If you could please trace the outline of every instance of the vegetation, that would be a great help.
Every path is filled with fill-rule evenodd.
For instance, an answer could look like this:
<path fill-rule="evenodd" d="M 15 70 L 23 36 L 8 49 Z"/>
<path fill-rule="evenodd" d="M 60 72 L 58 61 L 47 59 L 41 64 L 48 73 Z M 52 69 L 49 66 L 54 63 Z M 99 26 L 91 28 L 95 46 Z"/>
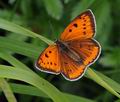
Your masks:
<path fill-rule="evenodd" d="M 59 0 L 1 0 L 0 3 L 0 65 L 0 101 L 3 102 L 65 102 L 120 102 L 120 67 L 119 69 L 120 63 L 120 12 L 120 0 Z M 52 44 L 58 37 L 59 39 L 60 34 L 74 17 L 78 15 L 87 9 L 91 9 L 95 15 L 96 20 L 97 24 L 97 28 L 96 39 L 101 43 L 102 51 L 100 57 L 87 71 L 85 75 L 79 80 L 74 82 L 70 82 L 66 80 L 60 75 L 53 75 L 45 73 L 39 71 L 34 68 L 34 63 L 37 59 L 39 55 L 47 46 L 47 44 Z"/>

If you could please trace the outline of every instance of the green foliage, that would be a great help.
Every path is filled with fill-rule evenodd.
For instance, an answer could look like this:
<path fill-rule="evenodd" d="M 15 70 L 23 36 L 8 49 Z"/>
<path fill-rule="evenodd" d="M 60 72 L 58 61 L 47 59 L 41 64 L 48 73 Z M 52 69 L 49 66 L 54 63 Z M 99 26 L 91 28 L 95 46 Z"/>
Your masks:
<path fill-rule="evenodd" d="M 75 17 L 85 10 L 88 9 L 89 9 L 89 8 L 93 3 L 95 0 L 81 0 L 83 1 L 79 1 L 79 2 L 75 4 L 74 8 L 71 10 L 73 10 L 71 14 L 71 19 L 75 18 Z"/>
<path fill-rule="evenodd" d="M 0 96 L 3 97 L 2 91 L 7 99 L 3 98 L 3 100 L 7 100 L 9 102 L 32 102 L 34 99 L 34 102 L 52 102 L 50 101 L 59 102 L 93 102 L 97 101 L 106 102 L 114 102 L 112 101 L 119 102 L 120 100 L 120 67 L 119 69 L 120 63 L 120 21 L 119 19 L 120 15 L 119 11 L 120 11 L 119 3 L 120 5 L 120 0 L 110 1 L 112 0 L 35 0 L 37 1 L 29 0 L 8 0 L 8 2 L 2 0 L 0 3 L 1 8 L 0 9 L 0 29 L 1 27 L 0 34 Z M 87 9 L 91 9 L 95 15 L 97 25 L 97 29 L 96 38 L 100 43 L 102 47 L 102 52 L 100 57 L 96 63 L 92 67 L 88 69 L 84 77 L 78 81 L 74 82 L 69 82 L 60 76 L 51 75 L 34 70 L 34 63 L 37 59 L 46 46 L 46 44 L 54 44 L 53 40 L 59 35 L 59 33 L 63 31 L 65 26 L 72 19 Z M 16 93 L 19 98 L 16 99 Z M 38 96 L 35 99 L 34 96 Z"/>
<path fill-rule="evenodd" d="M 49 15 L 53 16 L 52 17 L 56 19 L 60 19 L 62 15 L 63 11 L 63 6 L 60 0 L 43 0 L 45 7 Z"/>

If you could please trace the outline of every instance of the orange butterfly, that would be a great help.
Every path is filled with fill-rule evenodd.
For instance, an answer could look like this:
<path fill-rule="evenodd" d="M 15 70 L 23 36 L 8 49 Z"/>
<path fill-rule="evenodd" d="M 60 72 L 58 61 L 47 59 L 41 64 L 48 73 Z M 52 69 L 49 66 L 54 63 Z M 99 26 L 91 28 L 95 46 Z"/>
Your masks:
<path fill-rule="evenodd" d="M 39 57 L 36 63 L 36 68 L 44 72 L 55 74 L 57 74 L 56 75 L 61 73 L 64 77 L 66 79 L 70 81 L 74 81 L 77 80 L 83 76 L 88 66 L 89 66 L 94 63 L 99 56 L 101 51 L 101 48 L 99 43 L 94 39 L 93 38 L 95 34 L 96 30 L 96 24 L 94 16 L 91 10 L 86 10 L 88 11 L 84 12 L 74 19 L 67 27 L 61 35 L 59 40 L 55 41 L 56 45 L 49 45 L 49 47 L 44 50 Z"/>

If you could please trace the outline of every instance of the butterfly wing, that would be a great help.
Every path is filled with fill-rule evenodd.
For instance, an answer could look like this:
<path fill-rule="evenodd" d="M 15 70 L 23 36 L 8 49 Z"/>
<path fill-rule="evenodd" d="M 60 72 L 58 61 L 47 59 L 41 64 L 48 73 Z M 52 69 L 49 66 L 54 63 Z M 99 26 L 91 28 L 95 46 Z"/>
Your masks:
<path fill-rule="evenodd" d="M 94 36 L 96 27 L 95 24 L 95 19 L 93 14 L 91 10 L 87 10 L 89 11 L 84 12 L 74 19 L 67 27 L 61 35 L 60 40 L 64 41 L 68 41 L 72 40 L 81 39 L 92 38 Z"/>
<path fill-rule="evenodd" d="M 100 46 L 97 41 L 96 41 L 92 39 L 87 39 L 80 41 L 81 40 L 72 41 L 68 43 L 70 50 L 71 50 L 78 54 L 80 58 L 80 61 L 76 61 L 72 58 L 70 57 L 68 53 L 62 52 L 60 56 L 61 62 L 61 72 L 64 77 L 68 80 L 73 81 L 77 80 L 82 77 L 88 66 L 92 64 L 98 57 L 100 53 Z"/>
<path fill-rule="evenodd" d="M 61 53 L 60 57 L 61 59 L 61 73 L 65 78 L 66 79 L 72 81 L 78 80 L 78 79 L 82 77 L 85 71 L 86 67 L 83 63 L 79 63 L 75 61 L 71 58 L 65 53 Z"/>
<path fill-rule="evenodd" d="M 43 52 L 36 63 L 36 67 L 42 71 L 54 74 L 58 74 L 60 73 L 68 80 L 73 81 L 77 80 L 81 77 L 82 77 L 84 73 L 88 66 L 94 62 L 98 57 L 100 53 L 100 46 L 98 42 L 93 39 L 92 39 L 95 33 L 95 21 L 93 13 L 92 14 L 91 10 L 88 10 L 77 17 L 71 22 L 61 35 L 60 40 L 61 42 L 65 44 L 65 46 L 62 46 L 62 50 L 65 50 L 67 44 L 68 50 L 73 50 L 69 52 L 71 53 L 64 53 L 67 51 L 62 51 L 61 53 L 60 46 L 56 45 L 51 45 L 46 49 Z M 79 59 L 80 56 L 80 62 L 77 61 L 79 60 L 74 60 L 75 58 Z M 72 55 L 72 52 L 76 52 L 74 53 Z M 75 53 L 75 57 L 74 55 Z M 74 58 L 72 58 L 73 56 Z"/>
<path fill-rule="evenodd" d="M 49 47 L 45 49 L 39 57 L 36 63 L 36 67 L 40 70 L 46 72 L 54 74 L 59 74 L 60 72 L 60 67 L 59 56 L 58 49 L 57 45 L 50 45 Z"/>
<path fill-rule="evenodd" d="M 79 55 L 82 60 L 84 65 L 88 65 L 94 62 L 96 62 L 94 61 L 98 58 L 101 51 L 101 48 L 99 44 L 96 40 L 92 39 L 85 39 L 81 40 L 77 40 L 69 42 L 69 48 L 74 51 Z"/>

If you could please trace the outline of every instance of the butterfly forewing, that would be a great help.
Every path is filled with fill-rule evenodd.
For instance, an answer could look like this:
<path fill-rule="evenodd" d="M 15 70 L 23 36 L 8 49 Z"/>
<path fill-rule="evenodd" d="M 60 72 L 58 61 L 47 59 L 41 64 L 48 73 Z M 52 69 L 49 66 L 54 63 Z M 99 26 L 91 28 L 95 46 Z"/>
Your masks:
<path fill-rule="evenodd" d="M 68 41 L 72 40 L 81 39 L 92 38 L 94 36 L 95 32 L 95 19 L 93 14 L 91 10 L 87 10 L 89 11 L 84 12 L 73 20 L 67 27 L 61 35 L 60 40 L 64 41 Z"/>
<path fill-rule="evenodd" d="M 60 72 L 60 62 L 58 49 L 57 45 L 51 45 L 46 49 L 45 49 L 38 59 L 37 63 L 36 61 L 36 66 L 39 70 L 54 74 L 59 74 Z"/>

